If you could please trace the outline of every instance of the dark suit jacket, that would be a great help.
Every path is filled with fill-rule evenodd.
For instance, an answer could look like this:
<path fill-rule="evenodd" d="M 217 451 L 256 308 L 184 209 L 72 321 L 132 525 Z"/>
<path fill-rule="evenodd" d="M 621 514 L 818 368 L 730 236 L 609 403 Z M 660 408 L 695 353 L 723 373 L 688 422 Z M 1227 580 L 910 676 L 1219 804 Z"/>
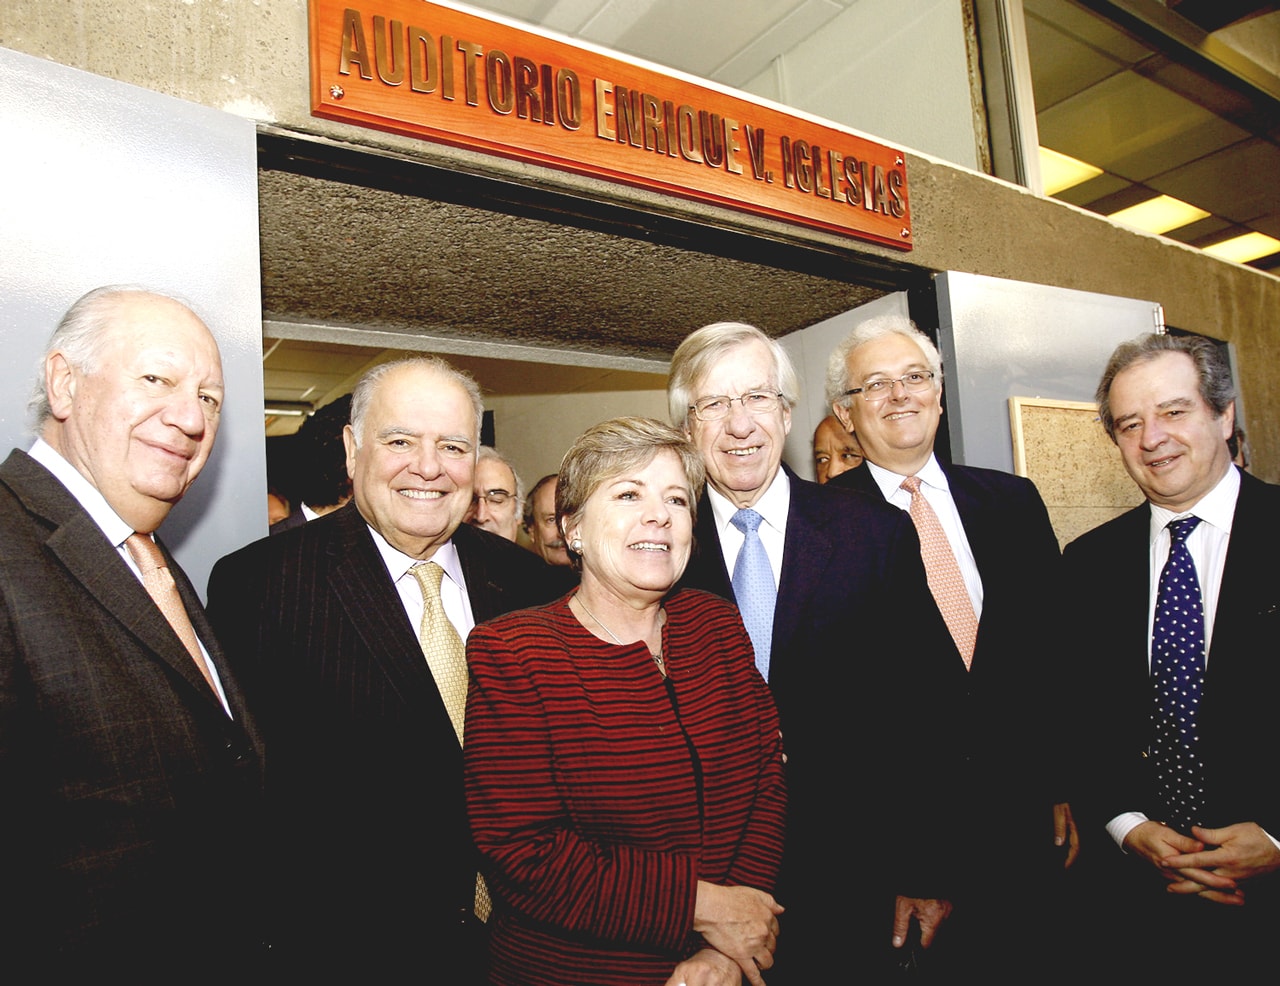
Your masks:
<path fill-rule="evenodd" d="M 197 632 L 218 671 L 235 719 L 229 718 L 154 602 L 87 513 L 47 469 L 17 450 L 0 467 L 0 788 L 4 795 L 1 949 L 15 968 L 56 968 L 59 954 L 67 961 L 146 977 L 198 952 L 204 969 L 224 958 L 237 963 L 262 945 L 253 919 L 257 860 L 252 854 L 260 824 L 261 769 L 257 729 L 195 593 L 176 562 L 169 565 Z"/>
<path fill-rule="evenodd" d="M 1253 820 L 1273 835 L 1280 836 L 1280 787 L 1259 775 L 1280 756 L 1280 721 L 1275 700 L 1280 693 L 1280 582 L 1272 574 L 1280 544 L 1280 488 L 1243 473 L 1218 602 L 1199 718 L 1203 761 L 1208 782 L 1208 824 L 1215 826 Z M 1093 822 L 1103 823 L 1124 810 L 1142 811 L 1157 819 L 1150 762 L 1147 756 L 1151 700 L 1147 640 L 1149 632 L 1149 506 L 1144 504 L 1071 542 L 1064 555 L 1074 594 L 1088 609 L 1077 638 L 1077 657 L 1100 687 L 1090 690 L 1085 699 L 1094 755 L 1085 805 Z"/>
<path fill-rule="evenodd" d="M 965 814 L 978 831 L 997 817 L 1026 852 L 1051 847 L 1051 805 L 1065 799 L 1060 742 L 1061 689 L 1054 685 L 1066 675 L 1060 661 L 1059 636 L 1049 629 L 1061 611 L 1056 606 L 1061 578 L 1059 547 L 1045 505 L 1032 481 L 999 471 L 944 463 L 943 468 L 983 583 L 983 607 L 972 665 L 967 672 L 953 644 L 948 660 L 939 663 L 926 681 L 935 722 L 947 741 L 936 755 L 950 760 L 945 774 L 957 803 L 971 806 Z M 838 475 L 831 483 L 877 496 L 883 495 L 868 467 Z"/>
<path fill-rule="evenodd" d="M 471 908 L 478 865 L 463 801 L 461 752 L 439 692 L 365 521 L 353 503 L 298 529 L 255 542 L 217 562 L 209 584 L 209 614 L 252 691 L 261 692 L 263 730 L 273 745 L 268 774 L 268 800 L 277 825 L 282 959 L 326 975 L 357 970 L 371 981 L 419 967 L 428 979 L 479 973 Z M 544 601 L 551 591 L 544 564 L 533 554 L 487 532 L 462 524 L 454 535 L 476 621 Z"/>
<path fill-rule="evenodd" d="M 1120 973 L 1207 975 L 1227 953 L 1238 968 L 1257 968 L 1273 959 L 1272 937 L 1280 910 L 1280 882 L 1274 874 L 1245 885 L 1245 907 L 1227 907 L 1164 892 L 1162 878 L 1138 856 L 1121 854 L 1101 826 L 1122 811 L 1139 811 L 1159 820 L 1151 762 L 1146 755 L 1150 740 L 1151 688 L 1149 674 L 1149 506 L 1144 504 L 1074 540 L 1063 552 L 1068 580 L 1073 676 L 1079 681 L 1077 734 L 1084 756 L 1073 806 L 1095 852 L 1082 858 L 1098 927 L 1088 932 L 1101 948 L 1113 948 Z M 1272 575 L 1280 545 L 1280 488 L 1243 473 L 1214 622 L 1199 718 L 1207 801 L 1206 821 L 1210 828 L 1253 820 L 1273 836 L 1280 835 L 1280 789 L 1270 775 L 1280 754 L 1280 721 L 1275 704 L 1280 690 L 1280 582 Z M 1193 947 L 1150 948 L 1154 940 L 1195 943 Z"/>
<path fill-rule="evenodd" d="M 787 761 L 789 809 L 787 843 L 777 897 L 787 910 L 776 976 L 786 971 L 786 983 L 846 967 L 849 951 L 872 949 L 889 941 L 893 892 L 929 897 L 937 870 L 921 862 L 920 825 L 936 815 L 929 781 L 917 769 L 916 734 L 931 733 L 931 725 L 919 717 L 916 664 L 943 660 L 940 647 L 919 629 L 920 614 L 932 606 L 914 528 L 908 516 L 876 497 L 802 481 L 789 472 L 791 493 L 773 635 L 769 682 L 781 717 Z M 735 598 L 707 496 L 699 504 L 695 551 L 681 583 Z"/>
<path fill-rule="evenodd" d="M 292 509 L 290 513 L 284 518 L 270 525 L 269 530 L 269 534 L 277 534 L 303 526 L 308 522 L 305 514 L 300 506 Z"/>

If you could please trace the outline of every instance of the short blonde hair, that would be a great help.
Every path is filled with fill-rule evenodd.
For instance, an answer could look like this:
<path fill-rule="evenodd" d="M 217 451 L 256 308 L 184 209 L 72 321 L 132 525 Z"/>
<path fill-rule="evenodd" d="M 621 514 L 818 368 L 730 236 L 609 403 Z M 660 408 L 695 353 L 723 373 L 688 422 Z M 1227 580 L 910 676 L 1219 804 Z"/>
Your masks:
<path fill-rule="evenodd" d="M 560 533 L 567 543 L 566 530 L 578 516 L 587 500 L 604 482 L 648 465 L 658 453 L 665 450 L 675 453 L 681 464 L 691 491 L 690 513 L 696 524 L 696 507 L 705 486 L 705 467 L 700 451 L 675 428 L 650 418 L 628 416 L 612 419 L 595 425 L 582 434 L 564 456 L 556 485 L 556 517 Z M 575 568 L 580 567 L 581 557 L 567 546 L 571 562 Z"/>

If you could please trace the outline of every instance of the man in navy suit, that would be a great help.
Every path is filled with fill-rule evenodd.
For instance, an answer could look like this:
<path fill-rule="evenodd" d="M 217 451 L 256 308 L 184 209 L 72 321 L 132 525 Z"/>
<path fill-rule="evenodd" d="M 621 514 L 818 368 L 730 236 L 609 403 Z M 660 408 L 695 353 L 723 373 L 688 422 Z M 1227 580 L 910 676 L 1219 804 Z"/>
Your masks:
<path fill-rule="evenodd" d="M 357 384 L 344 437 L 354 502 L 303 527 L 261 540 L 219 561 L 210 579 L 209 612 L 232 658 L 261 697 L 263 728 L 269 745 L 268 800 L 276 830 L 278 953 L 284 966 L 325 980 L 340 977 L 390 982 L 416 970 L 426 981 L 480 982 L 484 972 L 483 903 L 476 884 L 477 864 L 463 799 L 460 735 L 450 713 L 461 714 L 442 693 L 419 639 L 419 627 L 442 611 L 462 641 L 476 622 L 547 600 L 547 567 L 535 556 L 503 538 L 463 523 L 472 501 L 482 407 L 476 382 L 440 359 L 417 358 L 375 367 Z M 438 579 L 438 598 L 429 601 L 417 567 Z"/>
<path fill-rule="evenodd" d="M 936 346 L 904 316 L 884 315 L 859 324 L 830 354 L 826 395 L 843 426 L 857 433 L 867 464 L 831 481 L 884 499 L 905 512 L 914 505 L 908 487 L 918 485 L 912 519 L 927 505 L 949 563 L 925 561 L 937 604 L 919 618 L 940 621 L 951 604 L 939 584 L 943 567 L 950 569 L 970 633 L 953 632 L 945 660 L 922 667 L 918 679 L 940 747 L 928 752 L 951 809 L 945 828 L 957 845 L 973 846 L 992 841 L 992 826 L 1000 827 L 998 865 L 985 855 L 961 852 L 953 872 L 955 911 L 936 959 L 990 982 L 1027 975 L 1057 929 L 1045 912 L 1053 898 L 1049 880 L 1074 859 L 1077 843 L 1054 749 L 1060 738 L 1053 729 L 1058 698 L 1050 682 L 1062 672 L 1050 627 L 1060 563 L 1057 541 L 1043 502 L 1031 481 L 1000 472 L 940 462 L 933 451 L 942 412 L 942 365 Z M 993 879 L 993 864 L 1006 874 Z"/>
<path fill-rule="evenodd" d="M 258 729 L 191 584 L 154 534 L 206 464 L 218 429 L 224 389 L 219 349 L 208 328 L 183 302 L 133 286 L 109 286 L 90 292 L 72 306 L 49 341 L 33 405 L 38 437 L 28 453 L 14 450 L 0 468 L 0 829 L 0 947 L 16 976 L 62 981 L 96 978 L 149 982 L 194 976 L 255 978 L 266 947 L 256 919 L 263 766 Z"/>
<path fill-rule="evenodd" d="M 708 483 L 697 517 L 696 546 L 682 583 L 711 591 L 738 602 L 781 715 L 788 766 L 789 811 L 787 844 L 776 898 L 786 907 L 771 984 L 826 981 L 849 974 L 881 974 L 904 954 L 889 947 L 903 942 L 913 918 L 927 947 L 950 906 L 929 891 L 930 872 L 920 879 L 918 860 L 933 854 L 926 830 L 934 811 L 927 784 L 918 784 L 914 767 L 901 758 L 901 736 L 924 726 L 913 719 L 914 685 L 901 673 L 897 653 L 905 645 L 935 646 L 915 632 L 916 610 L 929 604 L 916 537 L 908 519 L 878 499 L 800 480 L 780 463 L 799 387 L 786 351 L 756 328 L 739 323 L 718 323 L 698 329 L 682 342 L 673 357 L 668 389 L 671 420 L 688 434 L 706 459 Z M 742 588 L 743 568 L 760 549 L 757 585 L 764 585 L 764 616 L 757 612 L 754 591 Z M 738 529 L 737 521 L 756 526 L 753 535 Z"/>
<path fill-rule="evenodd" d="M 1279 544 L 1280 490 L 1233 467 L 1228 446 L 1236 418 L 1230 369 L 1218 346 L 1202 337 L 1158 335 L 1123 344 L 1113 353 L 1096 391 L 1102 423 L 1147 502 L 1075 540 L 1064 553 L 1072 588 L 1080 681 L 1091 684 L 1077 700 L 1088 752 L 1078 804 L 1082 824 L 1098 830 L 1101 844 L 1093 911 L 1100 919 L 1096 937 L 1118 974 L 1173 973 L 1188 980 L 1221 975 L 1225 965 L 1253 973 L 1274 961 L 1272 939 L 1280 913 L 1280 791 L 1271 772 L 1280 750 L 1276 695 L 1280 693 L 1280 583 L 1273 575 Z M 1174 690 L 1190 697 L 1184 710 L 1165 705 L 1168 676 L 1180 678 Z M 1180 609 L 1176 628 L 1167 633 L 1167 617 Z"/>

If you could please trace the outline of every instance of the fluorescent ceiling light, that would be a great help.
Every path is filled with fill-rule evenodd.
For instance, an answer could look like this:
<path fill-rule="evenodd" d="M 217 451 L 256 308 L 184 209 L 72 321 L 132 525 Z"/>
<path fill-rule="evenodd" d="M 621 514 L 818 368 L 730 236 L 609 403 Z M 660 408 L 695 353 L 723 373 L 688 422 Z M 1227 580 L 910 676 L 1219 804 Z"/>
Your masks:
<path fill-rule="evenodd" d="M 1204 252 L 1220 258 L 1240 263 L 1245 263 L 1280 251 L 1280 240 L 1258 232 L 1251 232 L 1240 236 L 1205 247 Z"/>
<path fill-rule="evenodd" d="M 1052 196 L 1103 174 L 1103 170 L 1042 146 L 1039 149 L 1041 174 L 1045 195 Z"/>
<path fill-rule="evenodd" d="M 1211 213 L 1166 195 L 1161 195 L 1133 206 L 1111 214 L 1107 217 L 1131 227 L 1158 234 L 1178 228 L 1208 217 Z"/>

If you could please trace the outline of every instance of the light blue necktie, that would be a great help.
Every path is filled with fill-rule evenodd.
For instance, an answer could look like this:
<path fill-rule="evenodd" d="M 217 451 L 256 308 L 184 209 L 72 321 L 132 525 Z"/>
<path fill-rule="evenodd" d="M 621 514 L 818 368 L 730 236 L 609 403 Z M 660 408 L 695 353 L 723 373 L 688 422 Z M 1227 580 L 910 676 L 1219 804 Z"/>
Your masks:
<path fill-rule="evenodd" d="M 763 517 L 752 509 L 739 509 L 731 519 L 732 525 L 744 534 L 744 541 L 736 560 L 732 581 L 735 597 L 746 628 L 752 641 L 757 666 L 766 681 L 769 676 L 772 629 L 776 599 L 776 588 L 769 560 L 758 532 Z"/>

